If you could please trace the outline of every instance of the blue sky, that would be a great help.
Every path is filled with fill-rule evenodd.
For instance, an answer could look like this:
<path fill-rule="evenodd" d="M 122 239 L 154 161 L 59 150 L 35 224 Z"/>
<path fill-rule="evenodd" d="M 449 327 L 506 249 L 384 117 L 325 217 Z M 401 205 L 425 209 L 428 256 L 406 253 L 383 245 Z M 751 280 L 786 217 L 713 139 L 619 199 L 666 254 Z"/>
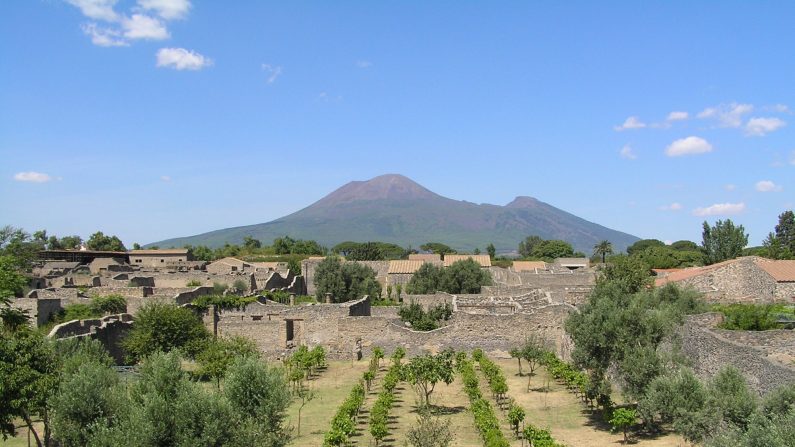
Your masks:
<path fill-rule="evenodd" d="M 0 224 L 86 236 L 97 230 L 119 235 L 128 245 L 234 226 L 265 222 L 305 207 L 346 182 L 399 172 L 443 196 L 480 203 L 506 204 L 518 195 L 529 195 L 595 222 L 642 237 L 701 240 L 701 221 L 728 218 L 747 227 L 752 245 L 758 245 L 775 224 L 778 215 L 795 204 L 795 57 L 795 2 L 553 2 L 219 2 L 176 0 L 7 0 L 0 7 Z"/>

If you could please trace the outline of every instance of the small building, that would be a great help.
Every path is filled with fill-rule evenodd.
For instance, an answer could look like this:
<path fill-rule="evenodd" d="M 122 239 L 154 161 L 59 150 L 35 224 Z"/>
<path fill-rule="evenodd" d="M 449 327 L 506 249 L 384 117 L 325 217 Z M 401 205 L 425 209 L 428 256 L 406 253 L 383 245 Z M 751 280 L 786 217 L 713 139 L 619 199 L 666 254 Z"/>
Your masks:
<path fill-rule="evenodd" d="M 569 270 L 573 270 L 586 269 L 590 266 L 590 262 L 588 258 L 557 258 L 554 262 L 554 266 L 560 268 L 564 268 Z"/>
<path fill-rule="evenodd" d="M 518 273 L 523 272 L 538 273 L 542 271 L 547 271 L 547 266 L 546 262 L 542 261 L 514 261 L 512 266 L 514 271 Z"/>
<path fill-rule="evenodd" d="M 133 250 L 129 252 L 130 264 L 145 267 L 163 267 L 169 264 L 192 261 L 192 257 L 187 249 L 144 249 L 140 250 Z"/>
<path fill-rule="evenodd" d="M 472 259 L 477 263 L 483 268 L 491 267 L 491 260 L 489 255 L 471 255 L 449 254 L 444 255 L 444 266 L 447 267 L 451 266 L 455 262 L 468 259 Z"/>
<path fill-rule="evenodd" d="M 205 267 L 208 273 L 217 274 L 247 273 L 264 272 L 276 272 L 274 271 L 284 272 L 288 270 L 288 264 L 285 262 L 249 262 L 231 257 L 226 257 L 211 263 Z"/>
<path fill-rule="evenodd" d="M 441 262 L 441 255 L 433 253 L 423 254 L 409 254 L 408 260 L 415 261 L 428 261 L 432 262 L 434 261 Z"/>

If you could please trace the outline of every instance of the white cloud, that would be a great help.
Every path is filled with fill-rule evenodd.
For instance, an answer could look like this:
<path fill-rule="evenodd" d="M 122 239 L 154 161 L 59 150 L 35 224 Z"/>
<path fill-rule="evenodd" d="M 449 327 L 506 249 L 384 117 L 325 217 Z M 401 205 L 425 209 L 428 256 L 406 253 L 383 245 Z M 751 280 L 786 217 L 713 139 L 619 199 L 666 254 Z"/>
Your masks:
<path fill-rule="evenodd" d="M 639 118 L 635 116 L 629 116 L 622 125 L 614 126 L 614 130 L 619 131 L 642 128 L 646 127 L 645 123 L 641 122 Z"/>
<path fill-rule="evenodd" d="M 782 186 L 776 185 L 773 181 L 767 180 L 763 180 L 756 183 L 755 187 L 758 192 L 778 192 L 782 190 Z"/>
<path fill-rule="evenodd" d="M 356 62 L 356 67 L 364 69 L 372 67 L 372 62 L 364 60 L 360 60 Z"/>
<path fill-rule="evenodd" d="M 674 202 L 669 205 L 664 205 L 659 207 L 660 210 L 665 211 L 678 211 L 682 209 L 682 205 L 678 202 Z"/>
<path fill-rule="evenodd" d="M 162 48 L 157 53 L 157 67 L 163 67 L 172 68 L 178 70 L 198 70 L 212 65 L 212 60 L 198 53 L 182 48 Z"/>
<path fill-rule="evenodd" d="M 786 122 L 778 118 L 772 117 L 766 118 L 754 117 L 748 121 L 745 127 L 745 131 L 746 135 L 755 136 L 762 136 L 786 126 Z"/>
<path fill-rule="evenodd" d="M 54 180 L 54 178 L 47 174 L 33 171 L 26 172 L 20 172 L 14 175 L 14 180 L 24 182 L 45 183 Z"/>
<path fill-rule="evenodd" d="M 666 121 L 672 122 L 673 121 L 680 121 L 688 119 L 689 115 L 689 113 L 685 111 L 672 111 L 674 112 L 670 112 L 666 119 Z"/>
<path fill-rule="evenodd" d="M 794 166 L 795 166 L 795 151 L 793 151 L 790 155 L 790 164 Z"/>
<path fill-rule="evenodd" d="M 271 85 L 282 73 L 282 66 L 274 66 L 267 64 L 262 64 L 261 66 L 262 70 L 268 74 L 266 82 Z"/>
<path fill-rule="evenodd" d="M 713 149 L 712 145 L 702 138 L 694 136 L 691 136 L 686 138 L 677 140 L 667 147 L 665 151 L 666 155 L 671 157 L 706 153 L 712 151 Z"/>
<path fill-rule="evenodd" d="M 124 31 L 124 37 L 131 39 L 161 40 L 167 39 L 171 36 L 165 26 L 156 18 L 140 14 L 133 14 L 131 17 L 123 19 L 122 24 Z"/>
<path fill-rule="evenodd" d="M 192 6 L 189 0 L 138 0 L 137 2 L 140 8 L 144 10 L 153 11 L 162 18 L 167 20 L 180 19 L 184 18 L 187 14 Z"/>
<path fill-rule="evenodd" d="M 777 104 L 772 106 L 771 105 L 770 109 L 775 112 L 782 113 L 791 113 L 790 109 L 787 105 L 783 104 Z"/>
<path fill-rule="evenodd" d="M 634 151 L 630 145 L 625 145 L 619 152 L 621 157 L 626 159 L 633 160 L 637 159 L 637 156 Z"/>
<path fill-rule="evenodd" d="M 70 4 L 80 9 L 83 15 L 92 19 L 108 21 L 117 21 L 119 18 L 118 14 L 113 9 L 118 0 L 65 0 Z"/>
<path fill-rule="evenodd" d="M 87 23 L 80 26 L 85 34 L 91 37 L 91 40 L 94 45 L 106 47 L 123 46 L 129 45 L 127 41 L 123 39 L 121 33 L 118 31 L 110 28 L 100 27 L 95 23 Z"/>
<path fill-rule="evenodd" d="M 754 108 L 753 105 L 747 104 L 729 103 L 731 104 L 723 104 L 713 107 L 708 108 L 699 113 L 696 117 L 703 119 L 715 119 L 720 127 L 732 127 L 734 128 L 742 126 L 743 115 L 745 115 L 752 112 Z"/>
<path fill-rule="evenodd" d="M 703 216 L 732 215 L 742 213 L 746 207 L 742 201 L 741 203 L 729 203 L 715 204 L 707 207 L 697 208 L 692 212 L 696 216 Z"/>
<path fill-rule="evenodd" d="M 169 182 L 173 179 L 170 176 L 164 175 L 159 178 L 164 182 Z"/>
<path fill-rule="evenodd" d="M 730 192 L 735 190 L 736 189 L 736 185 L 732 184 L 726 184 L 724 187 L 725 190 Z"/>

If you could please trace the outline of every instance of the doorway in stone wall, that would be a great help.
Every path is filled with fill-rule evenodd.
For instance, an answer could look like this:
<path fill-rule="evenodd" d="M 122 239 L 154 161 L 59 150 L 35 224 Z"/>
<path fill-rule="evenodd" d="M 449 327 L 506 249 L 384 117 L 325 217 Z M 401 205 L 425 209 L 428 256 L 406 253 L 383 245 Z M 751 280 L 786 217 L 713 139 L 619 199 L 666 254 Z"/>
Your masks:
<path fill-rule="evenodd" d="M 303 343 L 303 320 L 297 319 L 285 319 L 285 346 L 289 348 L 290 347 L 298 346 Z"/>

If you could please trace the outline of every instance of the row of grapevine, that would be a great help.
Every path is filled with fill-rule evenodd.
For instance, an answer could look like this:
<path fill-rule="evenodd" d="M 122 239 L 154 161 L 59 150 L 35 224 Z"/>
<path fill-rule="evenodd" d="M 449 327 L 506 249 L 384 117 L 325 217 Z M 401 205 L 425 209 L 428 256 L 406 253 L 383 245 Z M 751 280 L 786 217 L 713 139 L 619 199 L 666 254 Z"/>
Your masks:
<path fill-rule="evenodd" d="M 488 358 L 480 349 L 476 349 L 472 354 L 473 359 L 479 363 L 481 370 L 486 378 L 490 389 L 501 409 L 505 400 L 505 396 L 508 390 L 507 381 L 500 367 Z"/>
<path fill-rule="evenodd" d="M 466 360 L 459 361 L 458 365 L 466 393 L 469 398 L 471 408 L 475 421 L 475 425 L 479 432 L 483 441 L 484 447 L 509 447 L 510 445 L 500 429 L 498 420 L 489 402 L 483 398 L 480 390 L 478 377 L 474 369 L 472 361 Z"/>
<path fill-rule="evenodd" d="M 370 425 L 370 433 L 376 441 L 376 446 L 388 433 L 388 416 L 394 402 L 394 390 L 397 385 L 402 379 L 402 368 L 400 364 L 400 357 L 393 356 L 393 364 L 383 379 L 382 390 L 379 394 L 377 399 L 371 410 Z"/>
<path fill-rule="evenodd" d="M 325 349 L 321 346 L 317 346 L 310 350 L 305 345 L 301 345 L 297 350 L 284 361 L 288 378 L 295 388 L 301 385 L 301 381 L 305 379 L 307 380 L 317 373 L 318 369 L 326 365 L 326 356 Z"/>
<path fill-rule="evenodd" d="M 358 415 L 365 400 L 365 390 L 361 381 L 353 387 L 349 395 L 339 408 L 332 421 L 330 431 L 326 433 L 323 446 L 341 446 L 347 443 L 350 437 L 354 434 L 356 426 L 355 420 Z"/>
<path fill-rule="evenodd" d="M 559 359 L 553 352 L 546 352 L 542 358 L 542 363 L 556 380 L 562 383 L 571 391 L 585 402 L 592 407 L 594 403 L 606 410 L 612 408 L 612 402 L 610 396 L 610 385 L 603 377 L 598 376 L 593 379 L 585 372 L 580 370 L 572 364 Z"/>

